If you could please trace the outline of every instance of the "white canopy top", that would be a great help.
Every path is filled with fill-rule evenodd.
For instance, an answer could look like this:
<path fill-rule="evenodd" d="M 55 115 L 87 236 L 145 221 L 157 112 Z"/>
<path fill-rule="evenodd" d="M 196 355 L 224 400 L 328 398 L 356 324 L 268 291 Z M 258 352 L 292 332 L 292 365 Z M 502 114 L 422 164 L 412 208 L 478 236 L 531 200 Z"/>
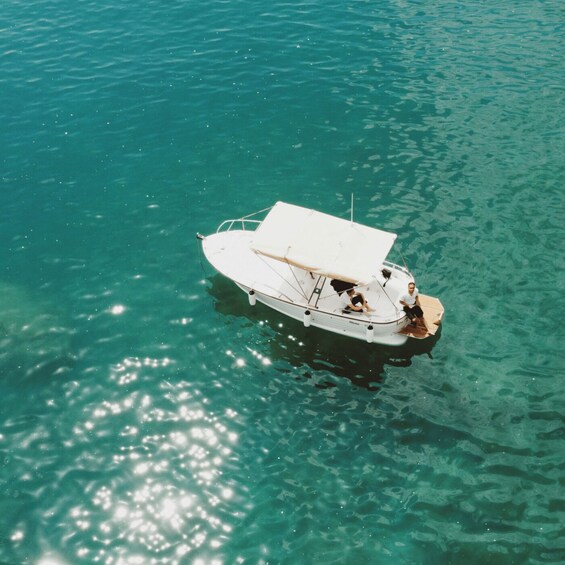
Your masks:
<path fill-rule="evenodd" d="M 320 275 L 354 283 L 365 283 L 377 276 L 385 259 L 393 245 L 397 235 L 362 225 L 312 210 L 282 202 L 277 202 L 255 232 L 251 247 L 255 252 L 299 267 Z"/>

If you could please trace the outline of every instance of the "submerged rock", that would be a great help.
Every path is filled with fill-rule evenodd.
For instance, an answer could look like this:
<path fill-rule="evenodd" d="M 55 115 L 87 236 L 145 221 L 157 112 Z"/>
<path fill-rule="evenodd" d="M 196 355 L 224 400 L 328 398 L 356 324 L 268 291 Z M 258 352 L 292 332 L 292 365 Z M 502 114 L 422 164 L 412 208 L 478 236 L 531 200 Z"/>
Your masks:
<path fill-rule="evenodd" d="M 4 283 L 0 283 L 0 376 L 5 377 L 34 377 L 49 376 L 73 365 L 74 361 L 71 345 L 72 330 L 63 323 L 62 317 L 56 310 L 54 306 L 33 297 L 23 289 Z"/>

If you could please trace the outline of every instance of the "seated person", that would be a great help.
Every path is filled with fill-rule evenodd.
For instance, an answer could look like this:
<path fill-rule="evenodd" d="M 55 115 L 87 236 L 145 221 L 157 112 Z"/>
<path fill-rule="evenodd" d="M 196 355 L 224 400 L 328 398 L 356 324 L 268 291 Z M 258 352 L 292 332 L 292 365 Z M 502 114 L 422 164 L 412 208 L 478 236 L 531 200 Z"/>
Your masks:
<path fill-rule="evenodd" d="M 360 292 L 356 292 L 353 288 L 351 288 L 341 295 L 342 304 L 344 312 L 349 312 L 353 311 L 360 312 L 366 311 L 367 313 L 375 311 L 369 305 L 362 294 Z"/>
<path fill-rule="evenodd" d="M 411 321 L 411 325 L 416 326 L 418 323 L 425 328 L 427 327 L 424 320 L 424 314 L 422 309 L 420 306 L 418 296 L 419 292 L 413 281 L 408 284 L 408 291 L 400 296 L 399 301 L 402 306 L 405 313 Z"/>

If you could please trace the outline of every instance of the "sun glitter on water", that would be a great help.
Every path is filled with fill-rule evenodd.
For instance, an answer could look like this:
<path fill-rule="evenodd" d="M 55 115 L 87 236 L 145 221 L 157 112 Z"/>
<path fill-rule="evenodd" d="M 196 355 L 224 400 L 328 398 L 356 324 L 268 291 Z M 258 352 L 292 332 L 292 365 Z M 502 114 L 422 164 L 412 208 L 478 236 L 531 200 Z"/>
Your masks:
<path fill-rule="evenodd" d="M 228 408 L 221 417 L 206 409 L 207 401 L 185 381 L 175 383 L 165 382 L 161 385 L 162 394 L 157 398 L 144 392 L 140 381 L 156 375 L 174 361 L 169 359 L 127 358 L 112 368 L 109 381 L 117 386 L 110 398 L 85 409 L 83 422 L 75 425 L 75 436 L 79 441 L 87 434 L 107 434 L 110 430 L 120 438 L 119 447 L 104 455 L 104 467 L 112 471 L 99 482 L 87 505 L 77 505 L 70 509 L 68 518 L 73 527 L 90 535 L 94 546 L 103 547 L 118 544 L 117 553 L 124 562 L 133 563 L 137 554 L 158 553 L 164 556 L 163 563 L 182 563 L 189 553 L 195 560 L 201 552 L 217 554 L 229 539 L 233 527 L 229 521 L 229 506 L 236 497 L 235 487 L 223 480 L 223 468 L 238 440 L 238 435 L 229 425 L 238 413 Z M 109 553 L 84 546 L 77 549 L 77 558 L 93 562 L 110 563 Z"/>

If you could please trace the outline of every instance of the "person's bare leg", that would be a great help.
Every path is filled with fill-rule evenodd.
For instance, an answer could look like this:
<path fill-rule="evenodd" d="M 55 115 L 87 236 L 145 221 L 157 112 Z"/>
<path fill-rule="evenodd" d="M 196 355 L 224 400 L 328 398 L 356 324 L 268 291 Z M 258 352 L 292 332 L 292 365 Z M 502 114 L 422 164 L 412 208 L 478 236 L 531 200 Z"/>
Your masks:
<path fill-rule="evenodd" d="M 368 302 L 364 299 L 363 300 L 363 306 L 366 310 L 368 312 L 372 312 L 375 310 L 369 306 Z"/>

